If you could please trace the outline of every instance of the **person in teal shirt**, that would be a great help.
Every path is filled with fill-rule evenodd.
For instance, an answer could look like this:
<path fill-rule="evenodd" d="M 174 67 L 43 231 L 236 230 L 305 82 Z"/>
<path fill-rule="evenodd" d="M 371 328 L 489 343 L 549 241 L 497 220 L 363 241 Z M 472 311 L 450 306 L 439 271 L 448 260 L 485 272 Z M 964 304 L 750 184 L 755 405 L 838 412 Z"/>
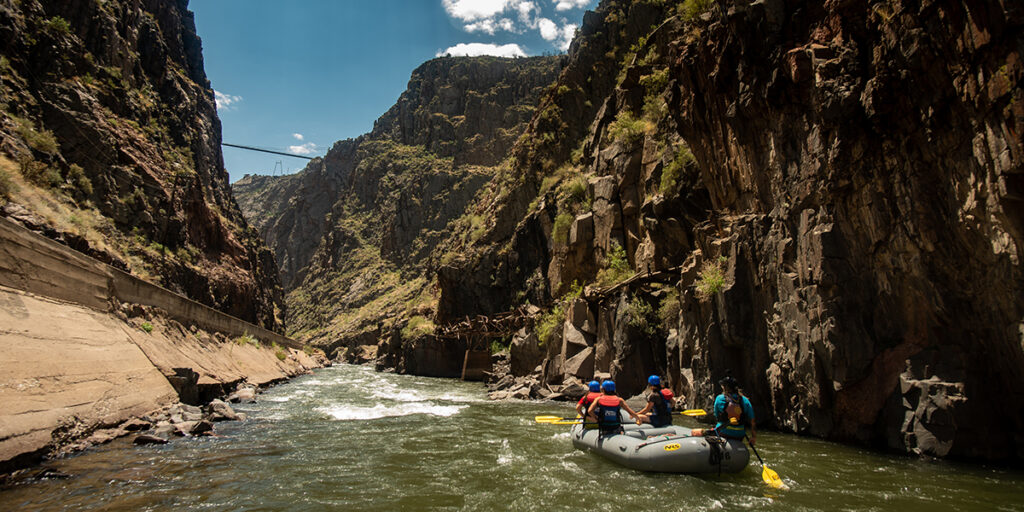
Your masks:
<path fill-rule="evenodd" d="M 756 428 L 754 412 L 751 403 L 742 393 L 735 378 L 728 376 L 719 381 L 722 388 L 722 393 L 716 397 L 713 408 L 715 416 L 718 421 L 714 429 L 694 429 L 691 433 L 696 436 L 703 435 L 716 435 L 729 438 L 742 439 L 746 436 L 749 428 L 749 442 L 753 445 L 756 441 Z"/>

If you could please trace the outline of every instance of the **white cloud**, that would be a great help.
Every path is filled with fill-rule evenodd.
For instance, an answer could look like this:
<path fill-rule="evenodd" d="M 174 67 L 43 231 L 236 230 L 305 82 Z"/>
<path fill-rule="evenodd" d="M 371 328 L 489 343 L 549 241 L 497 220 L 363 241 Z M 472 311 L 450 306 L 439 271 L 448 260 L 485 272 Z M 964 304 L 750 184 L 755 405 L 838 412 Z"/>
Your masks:
<path fill-rule="evenodd" d="M 441 51 L 437 52 L 436 56 L 440 57 L 444 55 L 459 56 L 476 56 L 487 55 L 503 57 L 524 57 L 527 55 L 518 45 L 513 43 L 502 45 L 479 43 L 460 43 Z"/>
<path fill-rule="evenodd" d="M 492 18 L 500 14 L 505 10 L 513 0 L 442 0 L 442 4 L 449 15 L 465 22 L 473 22 L 478 20 Z"/>
<path fill-rule="evenodd" d="M 540 10 L 540 9 L 533 1 L 522 1 L 514 7 L 518 13 L 519 19 L 522 23 L 526 24 L 531 28 L 535 28 L 536 24 L 536 17 Z"/>
<path fill-rule="evenodd" d="M 304 136 L 300 133 L 293 133 L 292 136 L 296 139 L 300 141 L 304 140 Z"/>
<path fill-rule="evenodd" d="M 495 34 L 496 28 L 495 21 L 492 19 L 484 19 L 464 26 L 465 30 L 470 33 L 481 32 L 491 35 Z"/>
<path fill-rule="evenodd" d="M 288 147 L 289 151 L 296 154 L 304 155 L 308 155 L 317 152 L 318 150 L 317 144 L 311 142 L 306 144 L 298 145 L 293 145 Z"/>
<path fill-rule="evenodd" d="M 578 27 L 577 25 L 571 23 L 563 24 L 559 46 L 560 50 L 565 51 L 570 47 L 571 43 L 575 36 L 576 31 Z"/>
<path fill-rule="evenodd" d="M 556 24 L 548 18 L 540 18 L 538 21 L 538 27 L 542 38 L 548 41 L 552 41 L 559 37 L 560 31 Z"/>
<path fill-rule="evenodd" d="M 240 96 L 225 94 L 215 90 L 215 100 L 217 111 L 228 110 L 232 110 L 232 105 L 241 102 L 243 98 Z"/>
<path fill-rule="evenodd" d="M 551 0 L 555 5 L 555 9 L 558 11 L 565 11 L 573 9 L 577 9 L 587 7 L 591 0 Z"/>

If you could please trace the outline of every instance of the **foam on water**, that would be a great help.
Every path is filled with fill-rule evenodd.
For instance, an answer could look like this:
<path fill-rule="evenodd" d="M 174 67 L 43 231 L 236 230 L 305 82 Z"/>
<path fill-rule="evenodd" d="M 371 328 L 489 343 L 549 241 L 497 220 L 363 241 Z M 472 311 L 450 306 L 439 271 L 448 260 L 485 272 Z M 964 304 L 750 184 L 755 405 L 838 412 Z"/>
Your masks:
<path fill-rule="evenodd" d="M 427 402 L 413 402 L 391 405 L 378 404 L 371 407 L 366 407 L 347 405 L 337 405 L 316 408 L 317 411 L 328 415 L 337 420 L 358 420 L 377 419 L 387 417 L 398 417 L 416 414 L 424 414 L 444 417 L 448 417 L 456 414 L 468 406 L 452 405 L 438 405 Z"/>

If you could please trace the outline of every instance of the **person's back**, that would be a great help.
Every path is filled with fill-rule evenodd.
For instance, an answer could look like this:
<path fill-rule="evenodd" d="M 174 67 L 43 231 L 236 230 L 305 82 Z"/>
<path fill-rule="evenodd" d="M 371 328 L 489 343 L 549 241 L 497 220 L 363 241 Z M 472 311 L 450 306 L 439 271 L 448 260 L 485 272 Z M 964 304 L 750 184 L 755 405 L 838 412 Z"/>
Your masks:
<path fill-rule="evenodd" d="M 714 405 L 715 416 L 718 421 L 715 428 L 719 435 L 726 437 L 740 439 L 744 438 L 747 428 L 752 428 L 754 419 L 753 409 L 749 400 L 740 393 L 734 379 L 728 377 L 723 380 L 723 393 L 716 397 Z"/>
<path fill-rule="evenodd" d="M 576 411 L 579 416 L 586 416 L 591 404 L 601 396 L 600 385 L 596 380 L 592 380 L 588 384 L 589 391 L 579 400 L 576 407 Z"/>
<path fill-rule="evenodd" d="M 602 434 L 611 433 L 617 433 L 622 431 L 622 426 L 620 413 L 624 408 L 630 415 L 634 419 L 638 418 L 637 414 L 615 393 L 615 382 L 607 380 L 602 383 L 601 388 L 604 393 L 592 404 L 589 410 L 592 418 L 596 420 Z"/>
<path fill-rule="evenodd" d="M 649 405 L 644 408 L 640 413 L 642 415 L 646 412 L 650 412 L 647 420 L 653 427 L 664 427 L 672 424 L 672 417 L 671 412 L 675 402 L 674 396 L 671 390 L 662 387 L 660 377 L 653 375 L 648 378 L 648 383 L 651 388 L 651 393 L 648 398 Z"/>

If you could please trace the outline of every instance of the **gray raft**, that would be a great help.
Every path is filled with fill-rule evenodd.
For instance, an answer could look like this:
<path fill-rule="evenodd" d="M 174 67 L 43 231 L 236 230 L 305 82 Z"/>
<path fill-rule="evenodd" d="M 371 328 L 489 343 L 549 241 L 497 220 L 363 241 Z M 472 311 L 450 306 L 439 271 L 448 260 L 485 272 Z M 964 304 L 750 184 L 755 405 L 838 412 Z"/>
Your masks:
<path fill-rule="evenodd" d="M 690 429 L 677 426 L 654 428 L 647 424 L 640 426 L 626 423 L 622 434 L 601 435 L 597 429 L 586 429 L 581 425 L 575 425 L 570 429 L 573 445 L 576 449 L 593 452 L 626 467 L 640 471 L 682 473 L 734 473 L 742 471 L 749 463 L 749 453 L 743 441 L 717 438 L 694 437 L 689 435 Z"/>

